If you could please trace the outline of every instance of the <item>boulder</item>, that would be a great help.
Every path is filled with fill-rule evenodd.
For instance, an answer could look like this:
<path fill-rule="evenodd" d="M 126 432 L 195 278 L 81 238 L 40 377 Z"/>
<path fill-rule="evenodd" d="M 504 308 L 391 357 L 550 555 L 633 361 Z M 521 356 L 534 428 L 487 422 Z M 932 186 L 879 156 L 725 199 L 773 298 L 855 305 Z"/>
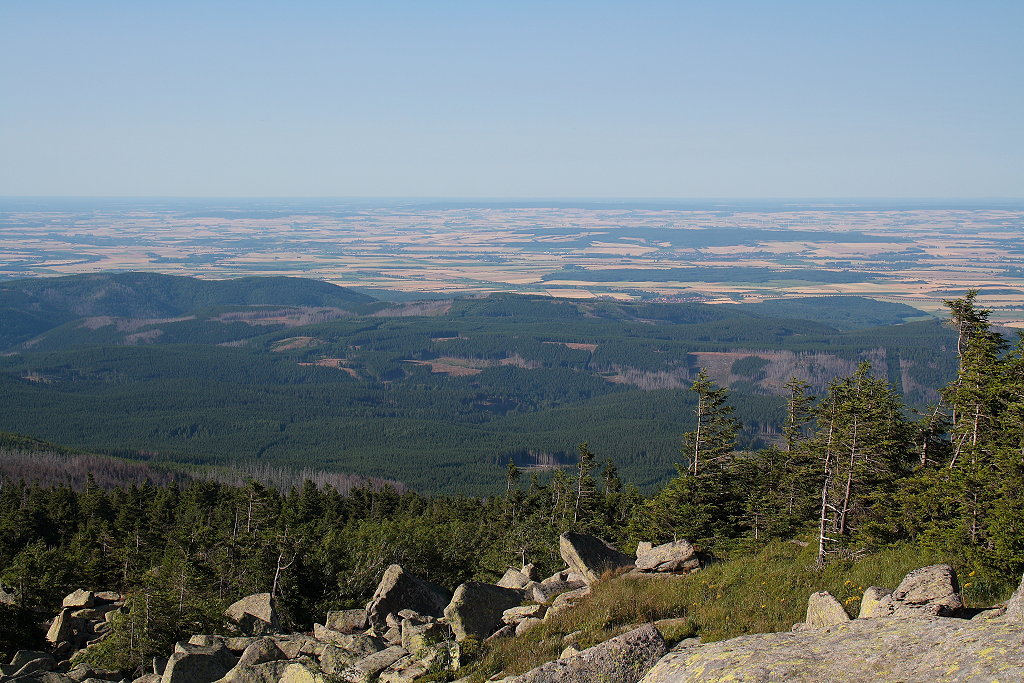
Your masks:
<path fill-rule="evenodd" d="M 528 617 L 541 618 L 546 610 L 545 606 L 537 603 L 532 605 L 528 605 L 509 608 L 502 613 L 501 621 L 506 624 L 515 624 Z"/>
<path fill-rule="evenodd" d="M 637 551 L 637 556 L 635 564 L 637 570 L 647 572 L 658 572 L 687 573 L 700 569 L 700 562 L 697 556 L 697 549 L 688 540 L 679 540 L 652 547 L 648 544 L 639 544 Z"/>
<path fill-rule="evenodd" d="M 447 639 L 450 632 L 447 626 L 439 623 L 432 623 L 418 624 L 410 620 L 404 620 L 401 632 L 401 646 L 413 655 L 417 655 L 432 646 Z"/>
<path fill-rule="evenodd" d="M 237 660 L 223 644 L 209 646 L 193 645 L 186 643 L 178 643 L 175 647 L 175 651 L 168 660 L 161 679 L 161 683 L 212 683 L 224 677 L 235 665 Z"/>
<path fill-rule="evenodd" d="M 826 591 L 813 593 L 808 600 L 805 623 L 805 628 L 826 628 L 851 620 L 842 605 L 832 594 Z"/>
<path fill-rule="evenodd" d="M 921 568 L 910 572 L 891 595 L 881 598 L 877 609 L 880 615 L 890 614 L 896 616 L 957 616 L 963 611 L 964 605 L 960 592 L 959 583 L 954 569 L 945 563 Z"/>
<path fill-rule="evenodd" d="M 497 586 L 505 588 L 521 589 L 525 587 L 530 581 L 529 577 L 520 570 L 509 568 L 497 583 Z"/>
<path fill-rule="evenodd" d="M 236 665 L 236 668 L 241 667 L 253 666 L 259 664 L 277 661 L 288 658 L 286 654 L 280 649 L 273 639 L 269 638 L 260 638 L 249 645 L 242 653 Z"/>
<path fill-rule="evenodd" d="M 352 633 L 365 630 L 368 626 L 366 609 L 352 609 L 350 610 L 344 610 L 328 612 L 325 622 L 326 627 L 335 631 L 346 633 Z"/>
<path fill-rule="evenodd" d="M 277 627 L 277 615 L 270 592 L 247 596 L 237 601 L 226 609 L 224 616 L 236 626 L 242 634 L 252 636 L 266 635 L 274 632 Z"/>
<path fill-rule="evenodd" d="M 385 572 L 367 608 L 368 620 L 371 627 L 380 632 L 386 630 L 386 617 L 407 608 L 423 614 L 438 617 L 442 615 L 452 596 L 442 588 L 419 578 L 406 571 L 400 565 L 392 564 Z"/>
<path fill-rule="evenodd" d="M 534 627 L 543 623 L 543 620 L 535 617 L 527 617 L 518 623 L 515 628 L 515 635 L 518 636 Z"/>
<path fill-rule="evenodd" d="M 134 679 L 131 683 L 160 683 L 161 679 L 161 676 L 157 674 L 149 673 Z"/>
<path fill-rule="evenodd" d="M 92 607 L 95 603 L 95 596 L 93 592 L 79 589 L 64 597 L 62 604 L 64 608 L 80 609 Z"/>
<path fill-rule="evenodd" d="M 533 563 L 528 563 L 523 565 L 520 571 L 527 579 L 531 581 L 535 581 L 539 579 L 539 573 L 537 569 Z"/>
<path fill-rule="evenodd" d="M 29 674 L 48 672 L 53 671 L 56 667 L 56 662 L 51 654 L 45 653 L 33 652 L 31 657 L 22 657 L 20 661 L 16 655 L 9 669 L 11 670 L 10 679 L 4 676 L 0 676 L 0 680 L 11 680 L 31 675 Z M 21 651 L 22 654 L 28 651 Z"/>
<path fill-rule="evenodd" d="M 51 624 L 46 635 L 46 639 L 51 643 L 55 644 L 70 640 L 76 631 L 82 627 L 82 621 L 72 616 L 73 608 L 63 608 Z"/>
<path fill-rule="evenodd" d="M 342 672 L 341 679 L 349 683 L 368 683 L 376 678 L 378 674 L 388 668 L 395 662 L 409 654 L 405 649 L 399 646 L 393 646 L 360 659 Z"/>
<path fill-rule="evenodd" d="M 367 654 L 360 655 L 356 655 L 346 649 L 332 645 L 327 645 L 319 657 L 319 662 L 322 670 L 327 674 L 331 676 L 339 675 L 348 668 L 356 661 Z"/>
<path fill-rule="evenodd" d="M 559 537 L 560 555 L 572 571 L 582 575 L 587 584 L 598 581 L 604 572 L 635 566 L 632 558 L 620 552 L 604 541 L 594 536 L 573 532 L 566 532 Z"/>
<path fill-rule="evenodd" d="M 2 586 L 0 586 L 0 604 L 3 604 L 13 606 L 17 605 L 17 600 L 13 590 Z"/>
<path fill-rule="evenodd" d="M 307 664 L 302 662 L 296 662 L 288 665 L 276 683 L 326 683 L 326 679 Z"/>
<path fill-rule="evenodd" d="M 232 669 L 222 678 L 214 683 L 278 683 L 285 670 L 291 663 L 287 661 L 274 661 L 244 666 L 237 666 Z"/>
<path fill-rule="evenodd" d="M 584 587 L 587 583 L 580 581 L 560 581 L 543 583 L 531 582 L 525 590 L 525 598 L 537 603 L 546 603 L 555 597 L 563 593 Z"/>
<path fill-rule="evenodd" d="M 1005 619 L 1020 623 L 1024 623 L 1024 577 L 1022 581 L 1007 603 L 1004 615 Z"/>
<path fill-rule="evenodd" d="M 359 656 L 364 656 L 384 649 L 384 643 L 382 639 L 366 634 L 347 634 L 329 630 L 318 624 L 314 624 L 314 635 L 315 639 L 344 649 Z"/>
<path fill-rule="evenodd" d="M 505 625 L 483 640 L 486 644 L 506 637 L 511 637 L 515 635 L 518 622 Z"/>
<path fill-rule="evenodd" d="M 292 634 L 288 635 L 276 635 L 271 638 L 276 647 L 280 650 L 286 659 L 295 659 L 304 654 L 310 654 L 313 649 L 314 640 L 303 634 Z M 226 639 L 225 643 L 231 650 L 231 639 Z"/>
<path fill-rule="evenodd" d="M 444 616 L 451 627 L 457 641 L 461 641 L 469 637 L 481 639 L 485 638 L 495 631 L 501 624 L 502 615 L 506 609 L 520 605 L 523 600 L 523 591 L 478 582 L 467 582 L 457 588 L 450 602 L 444 610 Z"/>
<path fill-rule="evenodd" d="M 643 683 L 707 683 L 725 681 L 789 681 L 803 683 L 834 681 L 846 683 L 876 683 L 880 681 L 908 683 L 934 683 L 938 681 L 1024 681 L 1024 649 L 1021 645 L 1021 626 L 999 619 L 978 621 L 923 616 L 916 619 L 890 618 L 855 619 L 828 629 L 749 635 L 677 650 L 665 655 L 643 679 Z"/>
<path fill-rule="evenodd" d="M 891 595 L 892 591 L 876 586 L 869 586 L 864 592 L 861 602 L 858 618 L 873 618 L 879 616 L 884 616 L 887 612 L 882 605 L 882 601 L 887 597 Z"/>
<path fill-rule="evenodd" d="M 562 659 L 548 663 L 511 680 L 515 683 L 594 683 L 598 681 L 614 681 L 618 683 L 637 683 L 666 652 L 665 643 L 660 633 L 649 623 L 634 630 Z"/>
<path fill-rule="evenodd" d="M 589 595 L 591 590 L 589 586 L 585 586 L 580 588 L 562 593 L 555 597 L 544 616 L 545 620 L 557 614 L 570 608 L 578 602 Z"/>

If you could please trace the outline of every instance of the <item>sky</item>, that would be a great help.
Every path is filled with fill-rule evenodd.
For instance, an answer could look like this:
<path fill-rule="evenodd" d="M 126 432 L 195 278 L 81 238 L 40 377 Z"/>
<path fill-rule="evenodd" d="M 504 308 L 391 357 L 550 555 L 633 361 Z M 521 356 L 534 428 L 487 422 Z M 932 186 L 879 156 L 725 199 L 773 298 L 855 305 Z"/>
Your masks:
<path fill-rule="evenodd" d="M 204 1 L 0 0 L 0 196 L 71 196 L 743 198 L 898 197 L 943 198 L 1024 197 L 1024 1 L 861 0 L 549 1 Z"/>

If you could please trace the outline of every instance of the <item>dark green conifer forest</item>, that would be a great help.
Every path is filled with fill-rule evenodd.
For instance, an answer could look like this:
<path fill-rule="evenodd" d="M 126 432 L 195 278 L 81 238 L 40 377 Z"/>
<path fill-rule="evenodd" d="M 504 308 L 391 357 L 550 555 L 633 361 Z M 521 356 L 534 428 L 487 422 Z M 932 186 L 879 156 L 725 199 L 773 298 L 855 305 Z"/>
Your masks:
<path fill-rule="evenodd" d="M 649 498 L 624 483 L 599 442 L 581 428 L 575 463 L 543 479 L 509 461 L 502 491 L 486 497 L 430 496 L 380 485 L 358 487 L 347 494 L 311 482 L 282 491 L 252 481 L 244 485 L 199 481 L 99 486 L 91 476 L 83 487 L 47 486 L 9 479 L 0 484 L 0 583 L 14 593 L 18 606 L 0 606 L 0 651 L 30 646 L 41 637 L 30 625 L 74 588 L 120 590 L 129 596 L 129 610 L 115 622 L 114 633 L 97 651 L 107 665 L 130 669 L 187 634 L 215 631 L 223 608 L 242 595 L 270 591 L 279 599 L 288 627 L 307 628 L 329 609 L 363 606 L 387 565 L 397 562 L 419 575 L 450 588 L 469 579 L 495 581 L 507 567 L 533 561 L 547 574 L 561 568 L 557 536 L 568 529 L 596 534 L 629 552 L 639 541 L 662 542 L 684 537 L 697 543 L 708 560 L 741 558 L 773 540 L 801 538 L 816 546 L 819 568 L 904 543 L 942 551 L 983 579 L 996 582 L 1020 576 L 1024 563 L 1024 342 L 1013 344 L 993 330 L 973 291 L 948 303 L 951 324 L 957 334 L 957 371 L 936 405 L 916 415 L 905 407 L 899 394 L 865 362 L 814 397 L 806 383 L 791 380 L 779 444 L 754 450 L 736 450 L 739 429 L 728 392 L 701 373 L 693 384 L 691 401 L 678 405 L 679 423 L 696 426 L 680 436 L 677 475 Z"/>

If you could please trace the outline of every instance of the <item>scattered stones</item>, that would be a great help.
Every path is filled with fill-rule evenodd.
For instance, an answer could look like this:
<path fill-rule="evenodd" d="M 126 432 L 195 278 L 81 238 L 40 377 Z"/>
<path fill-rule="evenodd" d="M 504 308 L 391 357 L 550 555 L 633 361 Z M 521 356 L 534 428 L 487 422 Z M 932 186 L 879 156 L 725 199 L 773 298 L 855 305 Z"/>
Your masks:
<path fill-rule="evenodd" d="M 584 581 L 589 584 L 597 581 L 606 572 L 634 566 L 633 558 L 621 553 L 609 544 L 594 536 L 572 532 L 568 532 L 561 535 L 559 539 L 561 557 L 572 571 L 582 575 Z"/>

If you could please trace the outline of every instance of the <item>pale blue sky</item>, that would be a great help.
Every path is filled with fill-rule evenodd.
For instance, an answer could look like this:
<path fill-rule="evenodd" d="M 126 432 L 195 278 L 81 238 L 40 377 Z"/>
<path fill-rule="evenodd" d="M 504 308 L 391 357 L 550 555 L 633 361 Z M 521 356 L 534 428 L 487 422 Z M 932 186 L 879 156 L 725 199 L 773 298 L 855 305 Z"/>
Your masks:
<path fill-rule="evenodd" d="M 1020 0 L 943 2 L 939 0 L 627 2 L 489 1 L 350 2 L 86 1 L 0 0 L 0 195 L 591 197 L 1024 197 L 1024 3 Z"/>

